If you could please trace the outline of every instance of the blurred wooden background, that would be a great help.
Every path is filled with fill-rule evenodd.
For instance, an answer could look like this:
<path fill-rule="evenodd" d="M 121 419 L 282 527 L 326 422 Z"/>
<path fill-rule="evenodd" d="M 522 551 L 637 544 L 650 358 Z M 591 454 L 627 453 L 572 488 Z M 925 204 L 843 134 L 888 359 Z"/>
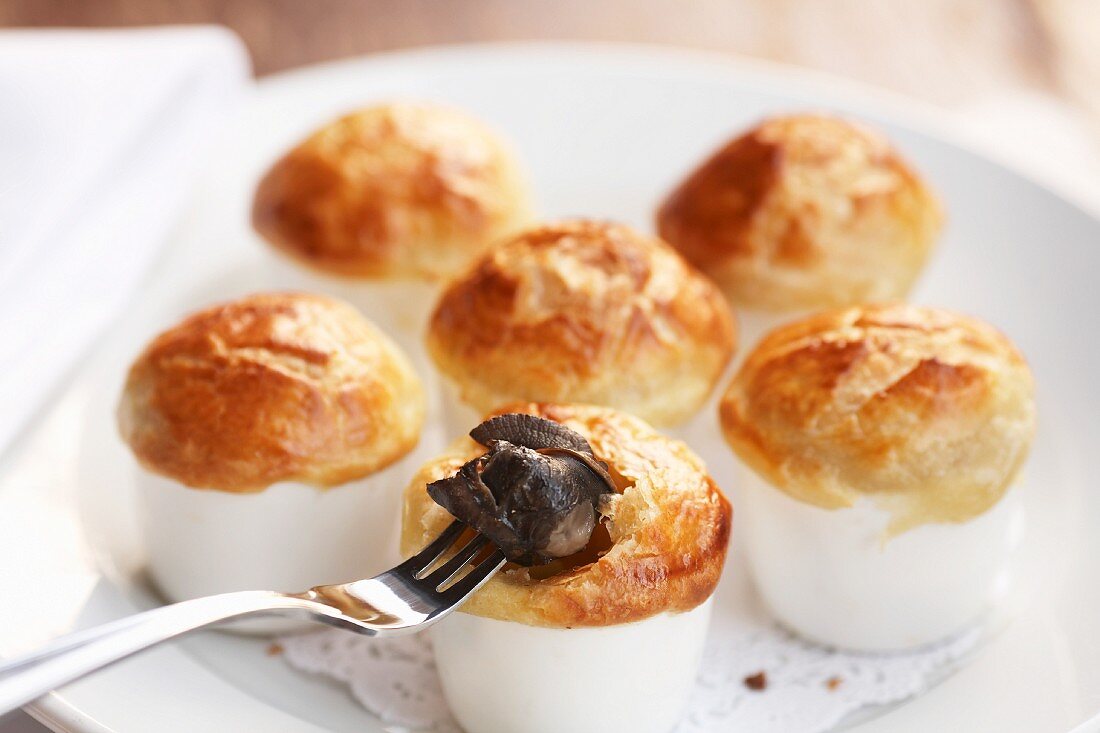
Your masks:
<path fill-rule="evenodd" d="M 633 41 L 691 46 L 805 65 L 866 81 L 951 107 L 1003 89 L 1037 90 L 1068 99 L 1100 120 L 1100 0 L 556 0 L 83 0 L 0 0 L 0 26 L 127 26 L 153 24 L 214 22 L 234 28 L 250 48 L 258 75 L 318 61 L 382 50 L 439 43 L 545 38 Z"/>

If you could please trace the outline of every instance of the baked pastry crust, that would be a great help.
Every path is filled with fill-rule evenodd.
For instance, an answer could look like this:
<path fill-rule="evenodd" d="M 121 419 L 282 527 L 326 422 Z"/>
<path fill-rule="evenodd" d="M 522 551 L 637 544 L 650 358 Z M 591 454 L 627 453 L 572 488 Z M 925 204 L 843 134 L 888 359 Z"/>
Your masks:
<path fill-rule="evenodd" d="M 943 215 L 935 196 L 885 139 L 864 127 L 836 118 L 817 115 L 797 115 L 767 120 L 720 148 L 669 195 L 656 214 L 659 234 L 718 284 L 735 304 L 760 310 L 786 311 L 837 306 L 904 297 L 923 268 L 941 228 Z"/>
<path fill-rule="evenodd" d="M 339 118 L 319 129 L 274 164 L 261 181 L 255 194 L 252 216 L 254 228 L 276 248 L 301 263 L 329 274 L 363 278 L 406 277 L 433 279 L 454 275 L 478 251 L 527 223 L 530 213 L 526 188 L 514 157 L 502 140 L 480 122 L 450 108 L 420 104 L 391 103 L 372 107 Z"/>
<path fill-rule="evenodd" d="M 380 470 L 406 454 L 417 444 L 424 417 L 424 391 L 408 360 L 391 341 L 348 304 L 315 295 L 278 293 L 254 295 L 196 313 L 154 339 L 131 366 L 118 409 L 119 432 L 143 467 L 191 487 L 241 493 L 259 491 L 276 482 L 295 481 L 323 487 L 336 486 Z"/>
<path fill-rule="evenodd" d="M 892 534 L 931 522 L 966 522 L 998 503 L 1024 463 L 1036 426 L 1032 376 L 1022 356 L 1005 336 L 977 319 L 935 309 L 886 304 L 832 310 L 786 325 L 768 334 L 750 354 L 724 394 L 719 410 L 724 436 L 741 459 L 774 486 L 798 500 L 828 509 L 850 506 L 863 497 L 870 497 L 893 513 Z"/>
<path fill-rule="evenodd" d="M 637 621 L 664 612 L 688 611 L 709 598 L 721 575 L 731 529 L 731 506 L 708 474 L 701 460 L 683 443 L 662 436 L 639 419 L 605 407 L 520 403 L 501 408 L 496 413 L 525 412 L 561 422 L 587 438 L 597 458 L 606 462 L 621 493 L 611 496 L 601 508 L 613 546 L 593 563 L 540 580 L 532 576 L 538 569 L 507 565 L 463 605 L 462 611 L 485 617 L 546 627 L 596 627 Z M 405 491 L 401 549 L 406 557 L 417 552 L 451 522 L 451 516 L 427 495 L 426 483 L 454 473 L 463 463 L 487 450 L 469 438 L 462 438 L 420 469 Z"/>
<path fill-rule="evenodd" d="M 426 344 L 439 369 L 455 382 L 464 400 L 482 413 L 513 400 L 604 404 L 624 410 L 658 425 L 676 424 L 696 412 L 713 390 L 731 358 L 736 344 L 736 325 L 718 289 L 663 242 L 618 224 L 578 220 L 547 225 L 527 230 L 482 255 L 463 276 L 452 282 L 443 292 L 430 321 Z"/>

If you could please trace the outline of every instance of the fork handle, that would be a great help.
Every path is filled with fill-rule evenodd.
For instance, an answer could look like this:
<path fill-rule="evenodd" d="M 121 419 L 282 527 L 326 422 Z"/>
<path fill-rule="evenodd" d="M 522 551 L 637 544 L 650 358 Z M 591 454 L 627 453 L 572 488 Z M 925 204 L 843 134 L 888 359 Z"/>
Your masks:
<path fill-rule="evenodd" d="M 304 599 L 267 591 L 244 591 L 210 596 L 160 607 L 96 627 L 61 637 L 36 652 L 0 662 L 0 716 L 78 678 L 166 640 L 224 621 L 268 613 L 284 616 L 300 612 L 303 617 L 318 617 L 318 604 Z"/>

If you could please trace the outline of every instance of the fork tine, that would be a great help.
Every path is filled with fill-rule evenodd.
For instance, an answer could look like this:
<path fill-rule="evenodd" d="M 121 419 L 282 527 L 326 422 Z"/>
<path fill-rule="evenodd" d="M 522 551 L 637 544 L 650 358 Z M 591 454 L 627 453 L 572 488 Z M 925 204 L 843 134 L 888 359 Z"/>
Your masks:
<path fill-rule="evenodd" d="M 433 541 L 418 553 L 409 558 L 396 567 L 393 571 L 402 571 L 417 575 L 428 568 L 448 550 L 466 527 L 462 522 L 455 520 Z"/>
<path fill-rule="evenodd" d="M 487 581 L 506 561 L 506 557 L 503 551 L 496 549 L 490 556 L 477 565 L 466 575 L 439 595 L 447 605 L 456 604 L 466 596 L 472 593 Z"/>
<path fill-rule="evenodd" d="M 469 541 L 463 548 L 444 564 L 423 579 L 431 588 L 436 589 L 448 582 L 451 578 L 458 574 L 466 564 L 476 556 L 489 541 L 487 537 L 479 534 Z"/>

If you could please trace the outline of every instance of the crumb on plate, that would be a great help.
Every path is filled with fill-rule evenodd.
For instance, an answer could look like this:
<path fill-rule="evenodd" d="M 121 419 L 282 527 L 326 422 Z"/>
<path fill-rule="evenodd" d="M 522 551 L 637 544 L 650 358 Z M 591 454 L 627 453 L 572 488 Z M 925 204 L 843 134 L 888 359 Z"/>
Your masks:
<path fill-rule="evenodd" d="M 767 688 L 767 677 L 765 671 L 760 671 L 752 675 L 745 677 L 743 681 L 747 688 L 754 691 L 761 691 Z"/>

